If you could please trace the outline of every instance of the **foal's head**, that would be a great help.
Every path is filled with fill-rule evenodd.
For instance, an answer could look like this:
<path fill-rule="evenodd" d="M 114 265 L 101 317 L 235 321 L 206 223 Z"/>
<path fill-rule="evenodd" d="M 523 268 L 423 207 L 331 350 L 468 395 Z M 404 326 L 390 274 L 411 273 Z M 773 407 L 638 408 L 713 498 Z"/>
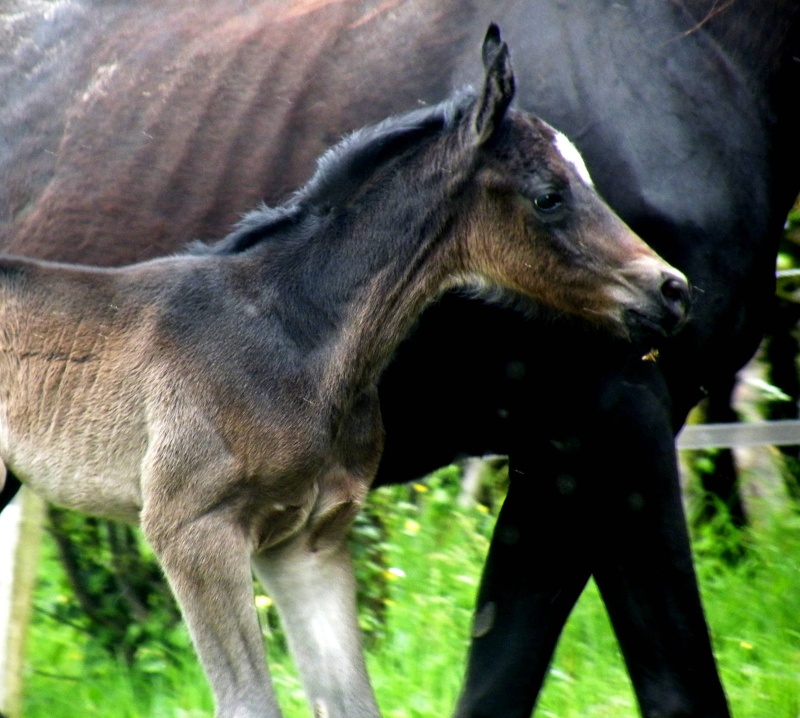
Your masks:
<path fill-rule="evenodd" d="M 638 339 L 671 334 L 685 322 L 689 303 L 689 289 L 684 275 L 665 262 L 638 237 L 608 207 L 597 194 L 576 148 L 562 135 L 537 117 L 508 109 L 515 90 L 507 46 L 501 41 L 496 26 L 491 26 L 484 42 L 483 56 L 486 73 L 483 87 L 463 123 L 462 148 L 471 145 L 476 171 L 464 194 L 471 210 L 459 236 L 465 248 L 466 272 L 475 272 L 478 280 L 493 285 L 502 285 L 558 311 L 587 319 L 624 337 Z"/>

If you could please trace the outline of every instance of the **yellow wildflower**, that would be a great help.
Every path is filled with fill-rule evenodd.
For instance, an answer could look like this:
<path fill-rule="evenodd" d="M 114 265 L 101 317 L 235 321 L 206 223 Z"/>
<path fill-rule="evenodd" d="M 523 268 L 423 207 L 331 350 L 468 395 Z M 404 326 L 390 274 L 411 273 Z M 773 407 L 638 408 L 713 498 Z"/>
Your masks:
<path fill-rule="evenodd" d="M 405 572 L 399 567 L 389 567 L 383 574 L 386 579 L 391 580 L 395 580 L 406 576 Z"/>
<path fill-rule="evenodd" d="M 272 599 L 268 596 L 261 594 L 255 596 L 255 604 L 258 609 L 266 609 L 270 607 L 273 603 Z"/>
<path fill-rule="evenodd" d="M 412 519 L 409 519 L 404 522 L 404 529 L 406 533 L 413 535 L 419 533 L 421 527 L 419 523 Z"/>

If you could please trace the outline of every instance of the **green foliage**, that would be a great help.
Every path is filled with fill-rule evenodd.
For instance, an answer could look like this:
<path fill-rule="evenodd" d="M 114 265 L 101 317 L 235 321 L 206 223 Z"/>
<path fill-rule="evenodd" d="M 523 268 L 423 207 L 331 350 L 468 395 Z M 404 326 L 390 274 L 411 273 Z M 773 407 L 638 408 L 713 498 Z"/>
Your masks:
<path fill-rule="evenodd" d="M 380 549 L 366 552 L 368 566 L 359 568 L 360 575 L 378 582 L 366 590 L 362 608 L 368 630 L 374 621 L 381 621 L 367 658 L 380 704 L 387 718 L 422 718 L 451 714 L 463 675 L 474 597 L 495 517 L 483 507 L 461 508 L 457 501 L 459 472 L 450 467 L 418 485 L 385 488 L 373 493 L 361 532 L 377 540 Z M 798 718 L 800 703 L 800 518 L 791 514 L 774 516 L 773 524 L 744 532 L 748 551 L 733 565 L 721 558 L 726 551 L 716 543 L 727 531 L 722 527 L 697 533 L 695 540 L 698 574 L 723 682 L 736 718 Z M 121 660 L 113 660 L 83 630 L 39 612 L 31 628 L 26 707 L 26 718 L 58 718 L 76 715 L 110 718 L 211 718 L 213 701 L 181 626 L 185 648 L 153 672 L 139 652 L 130 668 Z M 589 584 L 565 630 L 535 715 L 541 718 L 633 718 L 639 714 L 621 656 L 596 588 Z M 279 640 L 269 640 L 270 669 L 287 718 L 309 716 L 297 675 Z M 67 590 L 50 574 L 61 569 L 50 541 L 42 567 L 36 605 L 60 600 L 51 590 Z M 262 618 L 271 622 L 272 606 L 262 605 Z"/>
<path fill-rule="evenodd" d="M 790 232 L 794 230 L 800 230 L 800 202 L 798 202 L 789 212 L 786 225 L 786 231 Z"/>
<path fill-rule="evenodd" d="M 388 543 L 386 528 L 383 515 L 377 502 L 369 502 L 357 517 L 352 528 L 349 544 L 355 568 L 358 588 L 357 599 L 359 607 L 359 620 L 367 648 L 374 648 L 385 635 L 386 611 L 386 604 L 388 596 L 388 580 L 386 572 Z"/>
<path fill-rule="evenodd" d="M 712 638 L 724 683 L 736 715 L 742 718 L 764 716 L 795 718 L 800 714 L 800 517 L 791 513 L 772 515 L 771 521 L 762 528 L 744 530 L 747 551 L 734 566 L 725 561 L 719 548 L 707 543 L 713 539 L 709 532 L 696 538 L 698 574 L 712 631 Z"/>
<path fill-rule="evenodd" d="M 146 672 L 159 672 L 165 663 L 184 653 L 188 646 L 177 608 L 155 560 L 138 533 L 128 526 L 85 517 L 62 509 L 50 508 L 48 529 L 52 542 L 47 544 L 34 609 L 39 616 L 52 622 L 69 625 L 86 636 L 95 655 L 104 651 L 111 656 Z"/>

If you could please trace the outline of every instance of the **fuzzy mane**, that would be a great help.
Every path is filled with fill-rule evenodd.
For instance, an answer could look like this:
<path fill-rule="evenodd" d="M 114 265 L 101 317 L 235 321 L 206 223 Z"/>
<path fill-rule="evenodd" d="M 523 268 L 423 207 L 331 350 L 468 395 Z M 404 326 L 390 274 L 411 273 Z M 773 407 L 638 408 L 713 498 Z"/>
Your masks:
<path fill-rule="evenodd" d="M 284 204 L 277 207 L 262 206 L 246 214 L 227 237 L 214 243 L 194 242 L 188 249 L 189 253 L 226 255 L 241 253 L 264 241 L 283 234 L 300 226 L 310 215 L 317 216 L 347 200 L 379 167 L 430 137 L 453 127 L 475 101 L 475 94 L 470 88 L 458 92 L 451 98 L 441 103 L 387 119 L 377 124 L 354 131 L 328 150 L 319 158 L 315 175 Z"/>

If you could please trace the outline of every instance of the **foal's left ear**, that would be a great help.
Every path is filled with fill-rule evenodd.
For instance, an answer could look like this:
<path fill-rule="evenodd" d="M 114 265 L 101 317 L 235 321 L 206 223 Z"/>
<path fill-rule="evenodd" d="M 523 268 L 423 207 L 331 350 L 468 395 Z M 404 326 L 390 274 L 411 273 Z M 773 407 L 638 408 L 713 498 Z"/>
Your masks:
<path fill-rule="evenodd" d="M 507 44 L 501 40 L 499 27 L 493 23 L 488 28 L 482 47 L 482 55 L 485 72 L 485 77 L 482 91 L 473 111 L 472 120 L 476 144 L 483 144 L 490 138 L 502 120 L 509 105 L 514 96 L 515 82 Z"/>

